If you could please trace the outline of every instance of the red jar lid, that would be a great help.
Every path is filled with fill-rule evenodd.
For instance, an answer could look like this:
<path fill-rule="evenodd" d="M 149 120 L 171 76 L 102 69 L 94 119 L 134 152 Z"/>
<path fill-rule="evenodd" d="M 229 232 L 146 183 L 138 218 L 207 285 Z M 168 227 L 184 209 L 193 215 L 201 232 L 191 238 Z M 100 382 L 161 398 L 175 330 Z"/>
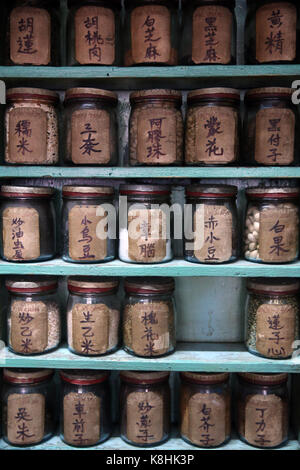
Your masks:
<path fill-rule="evenodd" d="M 240 91 L 236 89 L 220 87 L 216 88 L 209 88 L 197 89 L 190 92 L 187 96 L 187 104 L 191 104 L 203 101 L 213 100 L 217 100 L 232 101 L 237 102 L 234 104 L 240 104 Z"/>
<path fill-rule="evenodd" d="M 48 380 L 54 373 L 54 371 L 50 369 L 20 369 L 4 368 L 3 373 L 3 377 L 5 382 L 19 384 L 33 384 L 42 382 Z"/>
<path fill-rule="evenodd" d="M 262 198 L 271 199 L 283 199 L 298 198 L 300 194 L 300 188 L 296 187 L 295 188 L 291 187 L 273 187 L 269 188 L 255 187 L 254 188 L 250 188 L 246 190 L 246 194 L 249 199 L 264 199 Z"/>
<path fill-rule="evenodd" d="M 208 185 L 202 184 L 200 185 L 191 185 L 187 187 L 186 193 L 187 197 L 193 197 L 214 198 L 221 198 L 236 197 L 237 193 L 237 187 L 232 185 Z"/>
<path fill-rule="evenodd" d="M 1 188 L 1 196 L 7 198 L 48 198 L 52 197 L 54 193 L 54 189 L 45 187 L 36 187 L 38 186 L 32 187 L 18 186 L 3 185 Z"/>
<path fill-rule="evenodd" d="M 238 376 L 243 380 L 250 383 L 260 385 L 269 385 L 269 386 L 282 384 L 287 382 L 288 378 L 288 374 L 284 373 L 274 374 L 269 374 L 263 373 L 265 374 L 255 373 L 239 373 Z"/>
<path fill-rule="evenodd" d="M 259 278 L 254 278 L 252 279 L 248 279 L 247 284 L 247 289 L 251 292 L 258 294 L 273 295 L 290 295 L 298 293 L 300 289 L 300 281 L 295 279 L 296 280 L 291 280 L 284 278 L 271 279 Z"/>
<path fill-rule="evenodd" d="M 141 103 L 145 103 L 149 101 L 162 101 L 173 102 L 179 107 L 182 103 L 182 96 L 181 91 L 168 89 L 151 89 L 147 90 L 142 90 L 136 91 L 130 94 L 130 102 L 132 105 Z"/>
<path fill-rule="evenodd" d="M 76 88 L 72 88 L 67 90 L 65 94 L 65 104 L 73 100 L 83 99 L 90 100 L 99 100 L 104 101 L 113 106 L 116 106 L 118 102 L 118 95 L 110 90 L 99 89 L 97 88 L 78 87 Z"/>
<path fill-rule="evenodd" d="M 114 292 L 118 289 L 119 283 L 118 279 L 113 278 L 101 277 L 91 277 L 93 278 L 87 277 L 76 276 L 68 278 L 68 288 L 71 293 L 80 294 L 80 293 L 85 294 L 98 294 L 105 293 Z"/>
<path fill-rule="evenodd" d="M 108 198 L 114 196 L 114 188 L 109 186 L 72 186 L 68 185 L 63 187 L 62 193 L 64 198 L 76 198 L 76 197 L 85 199 L 86 198 Z"/>
<path fill-rule="evenodd" d="M 258 88 L 247 91 L 245 95 L 245 102 L 259 101 L 266 99 L 283 99 L 291 102 L 291 98 L 293 91 L 291 88 L 283 87 L 265 87 L 263 88 Z"/>
<path fill-rule="evenodd" d="M 80 385 L 92 385 L 101 383 L 107 380 L 110 375 L 110 371 L 88 370 L 60 370 L 60 376 L 63 381 L 68 383 Z"/>
<path fill-rule="evenodd" d="M 127 185 L 121 185 L 120 188 L 120 194 L 123 195 L 143 195 L 147 196 L 148 195 L 153 196 L 157 195 L 158 196 L 169 196 L 171 192 L 171 191 L 170 187 L 165 185 L 135 184 L 129 184 Z"/>
<path fill-rule="evenodd" d="M 6 279 L 5 284 L 6 288 L 9 292 L 16 293 L 22 293 L 26 294 L 37 293 L 45 294 L 51 291 L 56 290 L 58 286 L 58 282 L 55 278 L 51 278 L 47 276 L 39 277 L 32 276 L 27 278 L 14 278 Z"/>
<path fill-rule="evenodd" d="M 182 380 L 187 382 L 206 385 L 211 385 L 223 383 L 227 382 L 229 378 L 230 374 L 228 373 L 209 373 L 203 372 L 199 373 L 191 372 L 181 372 L 180 375 Z"/>
<path fill-rule="evenodd" d="M 127 293 L 142 294 L 157 294 L 170 293 L 174 291 L 175 287 L 175 282 L 173 278 L 168 277 L 164 278 L 160 277 L 144 277 L 140 279 L 133 277 L 125 279 L 124 288 Z"/>
<path fill-rule="evenodd" d="M 131 383 L 141 385 L 143 384 L 148 385 L 164 382 L 166 382 L 169 378 L 170 373 L 168 372 L 148 372 L 140 371 L 142 372 L 130 371 L 123 371 L 120 373 L 120 377 L 124 382 Z"/>
<path fill-rule="evenodd" d="M 6 98 L 8 103 L 19 101 L 43 101 L 53 105 L 58 103 L 59 99 L 59 95 L 55 92 L 51 90 L 36 88 L 22 87 L 17 88 L 12 88 L 7 90 L 6 94 Z"/>

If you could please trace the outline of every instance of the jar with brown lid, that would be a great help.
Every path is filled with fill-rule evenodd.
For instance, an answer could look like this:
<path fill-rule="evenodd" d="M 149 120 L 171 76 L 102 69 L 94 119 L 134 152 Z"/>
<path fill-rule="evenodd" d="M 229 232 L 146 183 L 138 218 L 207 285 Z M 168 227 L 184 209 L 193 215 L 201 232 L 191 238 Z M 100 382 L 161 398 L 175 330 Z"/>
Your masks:
<path fill-rule="evenodd" d="M 217 447 L 223 445 L 230 440 L 231 430 L 231 407 L 230 398 L 229 373 L 206 373 L 182 372 L 180 375 L 181 379 L 180 400 L 181 419 L 180 430 L 182 439 L 193 445 L 206 448 Z"/>
<path fill-rule="evenodd" d="M 59 158 L 59 129 L 57 107 L 59 100 L 59 95 L 55 92 L 48 90 L 36 88 L 27 88 L 13 88 L 8 90 L 6 95 L 7 103 L 5 114 L 5 162 L 9 164 L 28 165 L 52 165 L 57 163 Z"/>
<path fill-rule="evenodd" d="M 288 441 L 289 419 L 289 403 L 287 383 L 288 375 L 283 373 L 274 374 L 242 373 L 238 375 L 238 389 L 236 415 L 237 427 L 238 434 L 240 439 L 250 445 L 261 448 L 275 448 L 283 445 Z"/>
<path fill-rule="evenodd" d="M 152 447 L 162 444 L 167 441 L 170 436 L 170 403 L 169 372 L 141 372 L 125 371 L 120 373 L 120 377 L 122 382 L 120 394 L 121 410 L 121 438 L 128 443 L 138 447 Z"/>
<path fill-rule="evenodd" d="M 2 434 L 4 441 L 11 445 L 22 447 L 37 445 L 47 440 L 53 436 L 56 428 L 57 417 L 56 406 L 56 393 L 53 381 L 53 371 L 49 369 L 20 369 L 5 369 L 3 374 L 4 382 L 2 393 Z"/>
<path fill-rule="evenodd" d="M 143 165 L 178 165 L 182 164 L 183 154 L 183 120 L 181 111 L 182 97 L 180 91 L 165 89 L 153 89 L 151 90 L 144 90 L 131 93 L 130 97 L 130 101 L 132 108 L 129 125 L 129 157 L 130 165 L 134 166 Z"/>
<path fill-rule="evenodd" d="M 121 56 L 119 32 L 120 30 L 120 20 L 121 0 L 68 0 L 69 12 L 67 28 L 68 32 L 68 56 L 67 65 L 73 65 L 120 65 Z"/>
<path fill-rule="evenodd" d="M 118 97 L 116 93 L 110 91 L 93 88 L 82 88 L 73 88 L 66 91 L 64 105 L 65 149 L 65 159 L 66 163 L 77 165 L 90 165 L 113 166 L 117 164 L 118 160 L 118 132 L 116 111 L 115 109 L 118 103 Z"/>
<path fill-rule="evenodd" d="M 244 232 L 244 255 L 246 260 L 265 263 L 274 263 L 278 264 L 292 262 L 298 258 L 299 248 L 299 188 L 291 187 L 272 187 L 268 188 L 260 187 L 255 187 L 246 190 L 246 194 L 248 201 Z"/>
<path fill-rule="evenodd" d="M 204 64 L 206 65 L 219 64 L 227 65 L 236 63 L 236 33 L 235 0 L 182 0 L 183 10 L 183 31 L 180 44 L 180 63 L 188 65 L 197 65 Z"/>
<path fill-rule="evenodd" d="M 71 351 L 77 354 L 87 356 L 99 356 L 116 351 L 119 345 L 120 339 L 120 301 L 117 295 L 119 283 L 117 279 L 96 277 L 72 277 L 68 279 L 68 286 L 69 294 L 67 306 L 67 336 L 68 346 Z"/>
<path fill-rule="evenodd" d="M 126 11 L 125 22 L 125 51 L 124 66 L 141 65 L 177 65 L 178 61 L 178 43 L 179 37 L 178 4 L 178 0 L 125 0 L 125 7 Z"/>
<path fill-rule="evenodd" d="M 207 89 L 201 89 L 190 92 L 187 99 L 188 106 L 186 123 L 185 146 L 185 163 L 189 165 L 223 165 L 237 162 L 239 156 L 240 116 L 240 94 L 239 90 L 227 88 L 209 88 Z"/>
<path fill-rule="evenodd" d="M 1 257 L 7 261 L 22 262 L 46 261 L 54 257 L 56 253 L 56 220 L 54 206 L 52 199 L 54 192 L 52 188 L 39 187 L 9 186 L 1 186 L 0 224 L 1 222 Z"/>

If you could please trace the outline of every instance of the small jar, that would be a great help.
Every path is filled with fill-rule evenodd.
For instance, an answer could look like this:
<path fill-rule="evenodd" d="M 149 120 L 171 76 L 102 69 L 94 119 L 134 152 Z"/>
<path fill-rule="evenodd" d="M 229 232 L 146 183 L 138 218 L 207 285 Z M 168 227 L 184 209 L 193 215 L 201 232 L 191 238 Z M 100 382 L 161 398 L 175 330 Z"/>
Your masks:
<path fill-rule="evenodd" d="M 119 345 L 120 339 L 120 301 L 117 296 L 118 286 L 118 280 L 112 278 L 86 277 L 72 277 L 68 279 L 68 286 L 69 294 L 67 306 L 67 340 L 69 349 L 74 353 L 85 356 L 98 356 L 116 351 Z"/>
<path fill-rule="evenodd" d="M 209 88 L 207 89 L 201 89 L 190 92 L 187 99 L 188 106 L 186 123 L 185 144 L 185 163 L 189 165 L 222 165 L 234 163 L 238 160 L 239 154 L 240 118 L 240 94 L 239 90 L 227 88 Z"/>
<path fill-rule="evenodd" d="M 200 447 L 209 448 L 218 447 L 225 444 L 230 440 L 231 430 L 231 411 L 230 396 L 229 377 L 229 373 L 199 373 L 185 372 L 180 374 L 181 378 L 180 402 L 181 418 L 180 431 L 182 439 L 189 443 Z"/>
<path fill-rule="evenodd" d="M 52 165 L 57 163 L 59 158 L 59 136 L 57 107 L 59 100 L 58 94 L 52 91 L 38 88 L 13 88 L 8 90 L 6 95 L 7 103 L 5 114 L 5 162 L 9 164 L 28 165 Z"/>
<path fill-rule="evenodd" d="M 5 281 L 6 288 L 10 294 L 7 319 L 8 325 L 8 348 L 15 353 L 25 355 L 32 355 L 46 353 L 50 352 L 58 347 L 61 339 L 61 316 L 57 293 L 57 280 L 46 276 L 44 277 L 34 277 L 9 279 Z"/>
<path fill-rule="evenodd" d="M 53 258 L 56 253 L 56 223 L 55 212 L 52 197 L 54 193 L 54 189 L 43 187 L 1 186 L 1 193 L 0 220 L 2 225 L 1 236 L 1 255 L 4 260 L 16 262 L 30 262 L 45 261 Z"/>
<path fill-rule="evenodd" d="M 257 187 L 246 190 L 248 202 L 244 232 L 244 251 L 245 259 L 249 261 L 267 263 L 286 263 L 294 261 L 298 258 L 299 248 L 299 188 L 280 187 L 266 188 Z"/>
<path fill-rule="evenodd" d="M 249 352 L 259 356 L 271 359 L 285 359 L 291 357 L 294 351 L 293 342 L 299 339 L 299 313 L 300 309 L 299 296 L 300 283 L 298 281 L 285 279 L 258 279 L 249 279 L 247 285 L 248 293 L 246 305 L 246 345 Z"/>
<path fill-rule="evenodd" d="M 120 224 L 119 247 L 119 258 L 123 261 L 131 263 L 152 264 L 170 261 L 173 257 L 171 242 L 171 236 L 167 229 L 169 215 L 167 210 L 170 205 L 170 187 L 163 185 L 151 185 L 131 184 L 131 185 L 120 185 L 120 196 L 127 196 L 127 214 L 123 202 L 124 198 L 120 198 L 120 214 L 122 214 Z M 165 206 L 161 208 L 156 207 L 161 205 Z"/>
<path fill-rule="evenodd" d="M 76 65 L 120 65 L 120 40 L 119 36 L 121 0 L 68 0 L 69 9 L 68 24 L 68 58 L 67 63 L 69 66 Z"/>
<path fill-rule="evenodd" d="M 151 90 L 144 90 L 131 93 L 130 97 L 130 101 L 132 108 L 129 125 L 129 153 L 130 165 L 134 166 L 145 165 L 178 165 L 182 164 L 183 154 L 183 133 L 184 135 L 183 120 L 181 110 L 182 99 L 181 92 L 175 90 L 163 89 L 155 89 Z"/>
<path fill-rule="evenodd" d="M 65 148 L 65 159 L 66 163 L 75 165 L 112 166 L 116 165 L 118 161 L 118 130 L 116 110 L 115 109 L 118 103 L 118 97 L 114 92 L 93 88 L 73 88 L 66 91 L 64 106 Z"/>
<path fill-rule="evenodd" d="M 65 370 L 60 372 L 62 384 L 61 393 L 60 438 L 67 444 L 76 447 L 83 447 L 94 446 L 103 442 L 109 438 L 112 432 L 111 401 L 111 392 L 109 382 L 109 378 L 110 372 L 97 370 L 98 371 L 84 370 Z"/>
<path fill-rule="evenodd" d="M 125 22 L 125 51 L 124 66 L 141 65 L 177 65 L 178 61 L 178 45 L 179 33 L 178 10 L 178 1 L 168 0 L 125 0 L 125 7 L 126 11 Z"/>
<path fill-rule="evenodd" d="M 11 445 L 23 447 L 37 445 L 47 440 L 53 436 L 55 431 L 57 418 L 55 397 L 56 393 L 54 384 L 52 380 L 53 371 L 49 369 L 4 369 L 3 377 L 4 381 L 2 396 L 2 434 L 4 441 Z"/>
<path fill-rule="evenodd" d="M 288 441 L 289 417 L 289 409 L 287 384 L 288 374 L 268 374 L 242 373 L 238 375 L 237 418 L 237 430 L 240 439 L 250 445 L 261 448 L 273 448 L 278 447 L 284 444 Z"/>
<path fill-rule="evenodd" d="M 135 372 L 128 371 L 120 373 L 122 384 L 120 393 L 121 395 L 121 438 L 128 443 L 138 447 L 152 447 L 162 444 L 167 441 L 170 436 L 170 390 L 168 381 L 169 377 L 169 372 Z"/>
<path fill-rule="evenodd" d="M 114 188 L 107 186 L 63 186 L 63 209 L 62 214 L 63 238 L 63 253 L 62 257 L 65 261 L 77 263 L 96 263 L 109 261 L 115 258 L 116 242 L 112 234 L 113 226 L 113 221 L 109 212 L 109 205 L 113 210 Z"/>
<path fill-rule="evenodd" d="M 237 187 L 228 185 L 192 185 L 187 188 L 186 194 L 187 198 L 187 206 L 192 209 L 186 215 L 188 222 L 187 229 L 190 235 L 185 237 L 185 259 L 191 262 L 209 264 L 217 264 L 236 261 L 238 257 L 238 223 L 236 203 Z"/>
<path fill-rule="evenodd" d="M 183 28 L 182 39 L 180 45 L 180 63 L 187 65 L 197 65 L 204 64 L 206 65 L 219 64 L 227 65 L 236 63 L 236 21 L 234 9 L 235 5 L 235 0 L 183 0 Z"/>
<path fill-rule="evenodd" d="M 137 278 L 128 278 L 125 282 L 125 287 L 126 295 L 123 318 L 123 333 L 124 347 L 125 351 L 136 356 L 143 357 L 159 357 L 168 355 L 174 352 L 176 345 L 176 325 L 175 304 L 173 295 L 175 286 L 174 279 L 170 278 L 147 278 L 143 277 L 141 280 Z"/>
<path fill-rule="evenodd" d="M 271 64 L 296 63 L 299 53 L 297 46 L 299 31 L 299 4 L 298 0 L 291 0 L 287 1 L 281 0 L 248 0 L 248 14 L 245 27 L 245 45 L 246 63 L 251 64 Z"/>

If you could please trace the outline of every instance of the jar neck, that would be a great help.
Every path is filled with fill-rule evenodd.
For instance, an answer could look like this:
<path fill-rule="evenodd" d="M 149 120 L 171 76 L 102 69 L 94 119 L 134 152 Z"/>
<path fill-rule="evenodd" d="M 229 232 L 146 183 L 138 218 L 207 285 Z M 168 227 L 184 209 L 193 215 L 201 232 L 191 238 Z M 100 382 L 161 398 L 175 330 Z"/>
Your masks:
<path fill-rule="evenodd" d="M 238 110 L 240 106 L 240 103 L 230 99 L 226 100 L 218 98 L 212 99 L 214 98 L 210 98 L 206 100 L 202 99 L 200 100 L 196 100 L 198 99 L 188 101 L 188 106 L 191 107 L 199 107 L 212 106 L 229 107 Z"/>
<path fill-rule="evenodd" d="M 272 197 L 268 197 L 266 196 L 262 198 L 260 197 L 256 198 L 250 197 L 248 195 L 248 202 L 254 205 L 259 205 L 267 203 L 270 204 L 290 203 L 296 205 L 297 205 L 297 200 L 296 198 L 282 197 L 284 198 Z"/>
<path fill-rule="evenodd" d="M 113 289 L 115 290 L 111 290 L 104 292 L 83 292 L 79 292 L 69 291 L 70 295 L 73 296 L 77 296 L 85 298 L 96 298 L 104 296 L 107 297 L 113 295 L 117 293 L 117 289 Z"/>
<path fill-rule="evenodd" d="M 111 101 L 106 99 L 96 98 L 84 97 L 80 98 L 70 98 L 63 103 L 66 108 L 79 106 L 88 105 L 91 107 L 98 107 L 113 108 L 117 106 L 117 104 L 115 101 Z"/>
<path fill-rule="evenodd" d="M 67 196 L 63 196 L 63 201 L 66 202 L 72 201 L 73 202 L 78 202 L 78 203 L 87 205 L 90 204 L 96 204 L 113 203 L 113 198 L 105 197 L 95 197 Z"/>
<path fill-rule="evenodd" d="M 150 99 L 133 102 L 132 103 L 132 108 L 134 109 L 138 108 L 139 109 L 145 108 L 146 110 L 149 105 L 159 108 L 164 107 L 176 109 L 180 109 L 181 105 L 181 103 L 176 102 L 173 100 L 159 99 L 152 98 L 154 99 L 152 99 L 148 98 Z"/>

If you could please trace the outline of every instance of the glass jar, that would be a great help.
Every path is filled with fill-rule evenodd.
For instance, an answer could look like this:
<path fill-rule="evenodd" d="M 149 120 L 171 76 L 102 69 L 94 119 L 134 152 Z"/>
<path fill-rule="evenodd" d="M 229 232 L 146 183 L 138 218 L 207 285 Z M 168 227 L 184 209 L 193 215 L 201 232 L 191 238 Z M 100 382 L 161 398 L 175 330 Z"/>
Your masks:
<path fill-rule="evenodd" d="M 227 65 L 236 63 L 236 21 L 234 9 L 235 5 L 235 0 L 183 0 L 183 29 L 180 47 L 180 63 L 187 65 L 197 65 L 204 64 L 206 65 L 219 64 Z"/>
<path fill-rule="evenodd" d="M 238 223 L 236 203 L 237 187 L 228 185 L 220 185 L 192 185 L 188 187 L 186 193 L 189 212 L 184 216 L 188 219 L 187 231 L 191 233 L 185 239 L 185 259 L 191 262 L 209 264 L 217 264 L 236 261 L 238 257 Z"/>
<path fill-rule="evenodd" d="M 270 374 L 242 373 L 238 376 L 237 417 L 237 430 L 240 439 L 250 445 L 261 448 L 274 448 L 285 444 L 288 440 L 289 418 L 289 409 L 287 384 L 288 374 Z"/>
<path fill-rule="evenodd" d="M 120 65 L 120 39 L 119 37 L 121 0 L 68 0 L 69 9 L 68 26 L 68 58 L 67 63 L 69 66 L 76 65 Z"/>
<path fill-rule="evenodd" d="M 124 66 L 141 65 L 177 65 L 178 61 L 178 43 L 179 33 L 178 10 L 178 2 L 171 0 L 125 0 L 125 7 L 126 11 L 125 22 L 125 51 Z"/>
<path fill-rule="evenodd" d="M 231 430 L 231 411 L 230 396 L 229 377 L 229 373 L 199 373 L 185 372 L 180 374 L 181 378 L 180 402 L 181 418 L 180 430 L 182 439 L 189 443 L 197 446 L 206 448 L 217 447 L 225 444 L 230 440 Z"/>
<path fill-rule="evenodd" d="M 109 378 L 110 372 L 105 371 L 77 370 L 65 370 L 60 372 L 62 384 L 61 391 L 60 435 L 62 440 L 69 445 L 77 447 L 83 447 L 94 446 L 107 440 L 110 436 L 112 432 L 111 401 L 111 392 L 109 382 Z"/>
<path fill-rule="evenodd" d="M 4 260 L 16 262 L 28 262 L 45 261 L 54 257 L 56 253 L 56 223 L 55 212 L 52 197 L 54 193 L 54 189 L 42 187 L 6 186 L 1 186 L 1 196 L 0 219 L 2 227 L 1 230 L 1 255 Z"/>
<path fill-rule="evenodd" d="M 117 296 L 119 281 L 113 278 L 89 277 L 72 277 L 68 279 L 68 286 L 69 294 L 67 306 L 67 339 L 69 349 L 74 353 L 85 356 L 98 356 L 116 351 L 118 348 L 120 340 L 120 301 Z"/>
<path fill-rule="evenodd" d="M 272 263 L 286 263 L 294 261 L 298 258 L 299 248 L 299 188 L 285 187 L 282 188 L 278 187 L 268 188 L 257 187 L 246 190 L 248 204 L 245 222 L 244 235 L 244 251 L 245 259 L 253 262 Z"/>
<path fill-rule="evenodd" d="M 128 278 L 125 282 L 125 286 L 126 296 L 123 317 L 123 333 L 124 347 L 125 351 L 136 356 L 143 357 L 159 357 L 168 355 L 174 352 L 176 345 L 176 327 L 175 304 L 173 294 L 175 286 L 174 279 L 170 278 L 149 278 L 143 277 L 141 280 L 137 278 Z"/>
<path fill-rule="evenodd" d="M 73 88 L 66 91 L 64 104 L 65 110 L 64 114 L 65 140 L 65 159 L 66 163 L 77 165 L 90 165 L 113 166 L 117 164 L 118 160 L 118 136 L 117 117 L 115 109 L 118 103 L 118 97 L 114 92 L 93 88 Z"/>
<path fill-rule="evenodd" d="M 246 63 L 253 64 L 266 64 L 271 63 L 275 64 L 290 63 L 296 63 L 299 55 L 297 47 L 299 32 L 299 4 L 298 0 L 291 0 L 287 1 L 281 0 L 248 0 L 248 14 L 245 27 L 245 45 Z"/>
<path fill-rule="evenodd" d="M 120 393 L 121 397 L 121 438 L 128 443 L 138 447 L 150 447 L 160 445 L 167 441 L 170 436 L 170 390 L 168 381 L 169 377 L 169 372 L 137 372 L 125 371 L 120 373 L 122 384 Z"/>
<path fill-rule="evenodd" d="M 58 347 L 61 339 L 61 320 L 60 307 L 57 294 L 57 289 L 58 285 L 55 279 L 46 276 L 44 277 L 35 277 L 7 279 L 5 283 L 7 289 L 10 295 L 7 313 L 8 333 L 8 348 L 15 353 L 25 355 L 32 355 L 46 353 L 51 351 Z"/>
<path fill-rule="evenodd" d="M 2 434 L 4 441 L 11 445 L 23 447 L 37 445 L 47 440 L 53 436 L 55 431 L 57 418 L 56 413 L 56 402 L 55 397 L 56 393 L 53 381 L 52 382 L 53 371 L 49 369 L 20 369 L 5 369 L 3 374 L 4 382 L 2 394 Z"/>
<path fill-rule="evenodd" d="M 258 278 L 248 280 L 247 286 L 248 292 L 246 307 L 246 345 L 249 352 L 256 355 L 272 359 L 285 359 L 291 357 L 294 351 L 293 342 L 299 339 L 299 319 L 300 303 L 299 298 L 300 282 L 295 280 L 281 279 L 262 279 Z"/>
<path fill-rule="evenodd" d="M 63 208 L 62 215 L 63 237 L 63 253 L 62 257 L 65 261 L 77 263 L 93 263 L 106 262 L 115 258 L 116 244 L 116 240 L 112 233 L 114 229 L 110 208 L 114 209 L 113 201 L 114 197 L 114 191 L 113 187 L 105 186 L 63 186 Z"/>
<path fill-rule="evenodd" d="M 221 165 L 234 163 L 238 160 L 239 154 L 240 114 L 240 94 L 239 90 L 227 88 L 209 88 L 207 89 L 201 89 L 190 92 L 187 99 L 188 106 L 186 122 L 185 145 L 185 163 L 189 165 Z"/>
<path fill-rule="evenodd" d="M 59 3 L 57 0 L 14 0 L 11 2 L 6 2 L 8 6 L 8 11 L 6 38 L 6 65 L 13 65 L 56 66 L 60 65 L 60 26 Z"/>
<path fill-rule="evenodd" d="M 170 261 L 173 257 L 171 242 L 171 236 L 168 232 L 169 225 L 170 188 L 164 185 L 151 185 L 131 184 L 131 185 L 120 185 L 120 195 L 126 197 L 120 199 L 120 207 L 119 211 L 121 215 L 120 225 L 119 246 L 119 258 L 123 261 L 131 263 L 139 263 L 143 264 L 150 263 L 160 263 Z M 124 199 L 127 201 L 124 205 Z"/>

